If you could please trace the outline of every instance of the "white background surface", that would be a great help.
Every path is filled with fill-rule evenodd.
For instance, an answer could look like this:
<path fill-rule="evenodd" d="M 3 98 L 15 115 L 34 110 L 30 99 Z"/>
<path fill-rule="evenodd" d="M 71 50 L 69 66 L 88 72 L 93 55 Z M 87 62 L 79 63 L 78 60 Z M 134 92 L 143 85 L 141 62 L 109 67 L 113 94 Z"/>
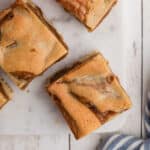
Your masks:
<path fill-rule="evenodd" d="M 104 56 L 108 59 L 113 70 L 120 78 L 131 98 L 133 102 L 133 107 L 125 125 L 119 131 L 137 136 L 141 136 L 141 112 L 142 102 L 141 100 L 143 88 L 148 86 L 147 81 L 149 80 L 148 75 L 150 72 L 148 69 L 148 61 L 149 63 L 148 54 L 149 43 L 148 40 L 148 30 L 150 30 L 150 22 L 144 24 L 144 39 L 143 37 L 143 29 L 142 14 L 143 10 L 141 4 L 142 0 L 123 0 L 119 1 L 107 18 L 103 22 L 93 33 L 88 33 L 84 27 L 71 16 L 63 11 L 59 5 L 53 0 L 47 0 L 43 1 L 39 0 L 34 1 L 39 2 L 41 7 L 45 6 L 44 9 L 44 13 L 48 16 L 48 20 L 52 21 L 54 25 L 63 36 L 70 49 L 70 53 L 66 59 L 55 65 L 44 74 L 44 76 L 35 79 L 25 92 L 21 92 L 15 88 L 16 93 L 13 101 L 8 104 L 0 113 L 0 150 L 47 150 L 51 149 L 60 150 L 94 150 L 102 137 L 102 134 L 96 133 L 86 137 L 78 141 L 76 141 L 68 129 L 63 119 L 53 103 L 43 89 L 46 77 L 47 77 L 61 67 L 66 66 L 68 62 L 72 62 L 76 60 L 93 49 L 100 49 Z M 146 0 L 144 2 L 144 21 L 148 21 L 149 16 L 148 12 L 150 5 L 150 1 Z M 0 8 L 10 5 L 11 0 L 0 0 Z M 29 135 L 25 135 L 19 134 L 23 131 L 32 133 L 34 129 L 34 134 Z M 39 130 L 39 129 L 48 134 L 38 135 L 33 135 L 38 134 Z M 16 131 L 16 135 L 10 135 L 13 131 Z M 35 93 L 35 97 L 32 96 L 30 92 Z M 1 3 L 5 3 L 5 6 L 2 6 Z M 143 79 L 145 84 L 143 86 Z M 142 42 L 144 40 L 144 46 Z M 41 114 L 37 113 L 41 112 Z M 32 128 L 36 126 L 36 128 Z"/>

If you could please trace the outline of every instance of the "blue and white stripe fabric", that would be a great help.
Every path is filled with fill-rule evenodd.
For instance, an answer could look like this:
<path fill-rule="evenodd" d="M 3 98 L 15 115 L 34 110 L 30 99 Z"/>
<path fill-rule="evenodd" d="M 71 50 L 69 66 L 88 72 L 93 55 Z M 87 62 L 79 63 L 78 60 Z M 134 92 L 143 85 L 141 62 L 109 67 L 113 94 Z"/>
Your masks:
<path fill-rule="evenodd" d="M 148 94 L 147 104 L 146 102 L 145 109 L 145 119 L 144 123 L 145 127 L 145 133 L 147 138 L 150 138 L 150 91 Z"/>
<path fill-rule="evenodd" d="M 147 101 L 145 105 L 145 116 L 144 120 L 145 128 L 146 139 L 140 139 L 133 136 L 124 135 L 120 134 L 116 134 L 111 136 L 104 141 L 103 144 L 99 145 L 98 150 L 150 150 L 150 93 L 148 93 L 148 96 Z"/>
<path fill-rule="evenodd" d="M 100 149 L 98 150 L 145 150 L 144 147 L 144 141 L 135 137 L 131 136 L 124 135 L 118 134 L 116 134 L 110 137 L 105 141 L 103 146 L 98 148 Z"/>

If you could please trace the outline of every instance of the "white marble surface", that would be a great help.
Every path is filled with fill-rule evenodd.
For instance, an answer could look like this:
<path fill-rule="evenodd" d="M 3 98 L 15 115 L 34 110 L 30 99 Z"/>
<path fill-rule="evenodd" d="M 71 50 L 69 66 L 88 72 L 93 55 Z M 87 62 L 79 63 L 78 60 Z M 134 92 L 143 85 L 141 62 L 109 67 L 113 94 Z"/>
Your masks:
<path fill-rule="evenodd" d="M 76 20 L 71 16 L 64 11 L 60 6 L 55 4 L 57 2 L 46 0 L 44 2 L 40 0 L 35 0 L 35 2 L 43 11 L 47 19 L 51 21 L 64 38 L 69 47 L 69 55 L 62 61 L 61 61 L 48 70 L 45 74 L 34 80 L 27 89 L 27 91 L 23 92 L 15 88 L 15 95 L 11 103 L 0 112 L 0 134 L 29 134 L 42 135 L 53 134 L 57 131 L 64 133 L 69 133 L 70 131 L 66 126 L 62 117 L 58 112 L 52 101 L 48 95 L 44 87 L 46 78 L 58 70 L 76 61 L 81 57 L 92 52 L 92 51 L 96 49 L 100 50 L 103 54 L 109 61 L 113 71 L 118 75 L 122 83 L 124 82 L 123 76 L 125 72 L 124 67 L 125 60 L 123 59 L 124 55 L 123 40 L 124 40 L 122 19 L 123 15 L 122 7 L 123 9 L 122 3 L 118 3 L 118 5 L 113 9 L 111 14 L 106 19 L 103 24 L 92 33 L 90 33 Z M 126 121 L 126 118 L 128 115 L 127 111 L 112 120 L 96 131 L 97 132 L 113 132 L 120 129 Z M 1 7 L 4 5 L 1 1 Z"/>
<path fill-rule="evenodd" d="M 141 79 L 143 75 L 141 71 L 142 67 L 142 36 L 141 31 L 142 27 L 141 12 L 141 0 L 123 0 L 119 1 L 107 18 L 103 22 L 93 33 L 88 33 L 82 25 L 66 12 L 53 0 L 33 0 L 41 6 L 46 16 L 53 24 L 63 36 L 70 49 L 69 54 L 66 59 L 55 65 L 42 76 L 37 79 L 35 79 L 25 92 L 21 92 L 17 88 L 13 86 L 16 93 L 13 101 L 8 104 L 0 113 L 0 150 L 47 150 L 51 147 L 56 150 L 94 150 L 100 140 L 103 136 L 100 134 L 96 133 L 86 137 L 79 141 L 76 141 L 68 129 L 64 120 L 57 109 L 44 90 L 45 79 L 50 75 L 61 68 L 76 60 L 82 56 L 89 53 L 92 49 L 99 49 L 109 61 L 113 71 L 118 75 L 130 96 L 133 102 L 133 108 L 132 108 L 125 124 L 120 130 L 117 122 L 115 127 L 122 132 L 139 136 L 141 135 L 141 101 L 142 83 Z M 0 9 L 7 6 L 14 0 L 0 0 Z M 145 8 L 150 3 L 148 0 L 145 3 Z M 34 95 L 30 94 L 34 92 Z M 43 134 L 38 134 L 42 132 Z"/>

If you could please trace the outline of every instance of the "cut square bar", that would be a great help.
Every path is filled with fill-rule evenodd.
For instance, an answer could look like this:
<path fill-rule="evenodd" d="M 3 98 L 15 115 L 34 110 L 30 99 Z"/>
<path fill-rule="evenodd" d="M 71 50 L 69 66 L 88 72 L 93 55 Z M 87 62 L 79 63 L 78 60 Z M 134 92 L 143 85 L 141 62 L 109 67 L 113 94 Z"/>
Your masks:
<path fill-rule="evenodd" d="M 64 57 L 68 52 L 66 44 L 64 43 L 62 39 L 53 27 L 47 23 L 42 14 L 41 10 L 30 1 L 26 0 L 17 0 L 11 7 L 0 12 L 0 65 L 2 68 L 11 78 L 17 85 L 21 89 L 25 88 L 35 77 L 41 75 L 45 70 Z"/>
<path fill-rule="evenodd" d="M 116 4 L 117 0 L 57 0 L 66 10 L 72 14 L 81 22 L 87 27 L 89 31 L 93 31 L 102 21 L 109 12 L 113 6 L 114 5 Z"/>
<path fill-rule="evenodd" d="M 107 122 L 115 116 L 130 108 L 132 104 L 128 96 L 120 84 L 118 79 L 112 72 L 108 65 L 108 63 L 100 53 L 96 53 L 84 60 L 76 64 L 70 69 L 64 70 L 60 72 L 51 79 L 51 82 L 48 87 L 48 91 L 60 109 L 63 115 L 67 121 L 76 138 L 78 139 L 88 134 L 102 125 Z"/>

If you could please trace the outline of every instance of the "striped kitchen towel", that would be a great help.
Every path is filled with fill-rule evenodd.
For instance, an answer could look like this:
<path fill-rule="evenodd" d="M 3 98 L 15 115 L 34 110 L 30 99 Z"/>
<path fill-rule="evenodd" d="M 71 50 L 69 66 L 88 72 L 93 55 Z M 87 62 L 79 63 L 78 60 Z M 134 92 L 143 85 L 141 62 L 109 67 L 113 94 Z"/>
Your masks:
<path fill-rule="evenodd" d="M 149 91 L 147 101 L 145 107 L 145 116 L 144 120 L 145 128 L 146 139 L 140 139 L 133 136 L 124 135 L 120 134 L 116 134 L 111 136 L 105 140 L 104 140 L 103 144 L 102 144 L 98 146 L 98 150 L 150 150 L 150 93 Z"/>

